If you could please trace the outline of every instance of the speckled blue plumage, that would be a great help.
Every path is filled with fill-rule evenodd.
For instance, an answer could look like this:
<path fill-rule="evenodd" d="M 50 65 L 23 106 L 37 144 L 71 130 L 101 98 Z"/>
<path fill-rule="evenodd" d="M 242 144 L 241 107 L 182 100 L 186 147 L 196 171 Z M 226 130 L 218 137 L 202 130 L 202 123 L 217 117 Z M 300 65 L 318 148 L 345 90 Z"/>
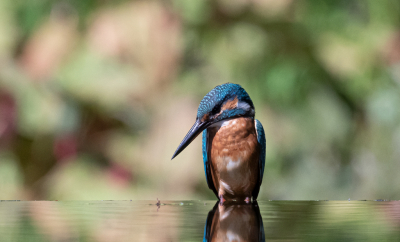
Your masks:
<path fill-rule="evenodd" d="M 221 85 L 217 86 L 213 89 L 204 97 L 200 103 L 197 114 L 197 118 L 201 119 L 206 113 L 210 113 L 214 107 L 219 106 L 227 100 L 234 99 L 236 96 L 238 99 L 238 101 L 243 101 L 250 104 L 254 108 L 252 101 L 247 93 L 240 85 L 231 83 L 226 83 Z M 243 112 L 243 110 L 234 110 L 233 113 L 225 113 L 220 116 L 219 119 L 224 119 L 230 116 L 240 115 L 240 112 Z"/>
<path fill-rule="evenodd" d="M 202 133 L 202 151 L 204 167 L 205 174 L 207 182 L 208 184 L 207 171 L 208 160 L 207 151 L 207 129 L 205 129 Z"/>

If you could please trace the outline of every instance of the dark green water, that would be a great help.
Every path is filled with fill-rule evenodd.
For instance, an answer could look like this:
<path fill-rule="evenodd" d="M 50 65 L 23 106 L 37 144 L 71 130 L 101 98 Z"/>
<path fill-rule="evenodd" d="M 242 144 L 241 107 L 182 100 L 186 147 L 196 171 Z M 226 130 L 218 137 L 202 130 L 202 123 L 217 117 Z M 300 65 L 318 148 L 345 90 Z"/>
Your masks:
<path fill-rule="evenodd" d="M 214 210 L 215 201 L 161 201 L 161 206 L 157 206 L 155 201 L 81 201 L 73 202 L 39 201 L 32 202 L 18 201 L 0 201 L 0 241 L 102 241 L 202 241 L 205 233 L 210 241 L 262 241 L 264 236 L 266 241 L 400 241 L 400 202 L 396 201 L 259 201 L 258 206 L 252 205 L 237 205 L 215 206 Z"/>

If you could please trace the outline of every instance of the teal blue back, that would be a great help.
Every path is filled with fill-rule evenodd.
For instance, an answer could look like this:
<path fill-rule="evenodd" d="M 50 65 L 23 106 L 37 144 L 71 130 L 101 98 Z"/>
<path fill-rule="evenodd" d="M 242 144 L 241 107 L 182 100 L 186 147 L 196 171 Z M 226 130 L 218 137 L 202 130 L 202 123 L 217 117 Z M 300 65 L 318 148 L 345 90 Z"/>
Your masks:
<path fill-rule="evenodd" d="M 210 165 L 207 152 L 208 150 L 208 144 L 207 133 L 207 129 L 205 129 L 202 134 L 202 149 L 204 168 L 205 174 L 208 186 L 215 194 L 218 198 L 218 194 L 213 183 L 213 182 L 211 174 Z"/>
<path fill-rule="evenodd" d="M 257 140 L 260 148 L 259 165 L 259 177 L 257 185 L 252 194 L 253 198 L 253 199 L 257 199 L 260 187 L 262 183 L 265 165 L 266 147 L 266 142 L 264 130 L 262 125 L 260 121 L 256 119 L 255 122 L 256 122 Z"/>

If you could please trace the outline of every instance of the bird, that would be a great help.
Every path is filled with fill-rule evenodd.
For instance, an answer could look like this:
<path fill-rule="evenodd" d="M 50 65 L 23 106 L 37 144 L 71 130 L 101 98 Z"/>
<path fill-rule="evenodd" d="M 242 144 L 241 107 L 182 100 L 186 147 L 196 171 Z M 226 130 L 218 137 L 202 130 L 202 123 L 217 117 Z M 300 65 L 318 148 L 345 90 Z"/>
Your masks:
<path fill-rule="evenodd" d="M 255 119 L 255 110 L 253 102 L 247 92 L 238 84 L 228 83 L 217 86 L 204 96 L 199 105 L 195 122 L 182 141 L 171 158 L 173 159 L 181 152 L 202 132 L 202 150 L 204 169 L 206 179 L 208 186 L 214 193 L 222 205 L 226 201 L 244 201 L 248 203 L 251 199 L 256 200 L 262 183 L 265 165 L 266 142 L 264 130 L 261 122 Z"/>
<path fill-rule="evenodd" d="M 208 214 L 204 229 L 203 242 L 220 241 L 250 241 L 265 242 L 265 235 L 263 221 L 257 201 L 254 202 L 249 204 L 242 204 L 230 203 L 219 206 L 218 201 L 213 208 Z"/>

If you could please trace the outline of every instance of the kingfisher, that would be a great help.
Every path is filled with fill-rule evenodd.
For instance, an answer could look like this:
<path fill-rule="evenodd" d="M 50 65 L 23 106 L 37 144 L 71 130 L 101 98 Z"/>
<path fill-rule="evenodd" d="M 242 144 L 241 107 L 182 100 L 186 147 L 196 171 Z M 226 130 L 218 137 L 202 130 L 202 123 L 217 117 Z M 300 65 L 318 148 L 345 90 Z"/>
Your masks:
<path fill-rule="evenodd" d="M 265 164 L 265 148 L 266 144 L 264 130 L 262 125 L 255 117 L 255 111 L 253 103 L 249 95 L 239 84 L 227 83 L 214 87 L 202 100 L 198 108 L 196 120 L 194 124 L 182 141 L 173 155 L 172 159 L 182 151 L 202 132 L 202 151 L 205 175 L 209 189 L 212 190 L 222 205 L 226 200 L 233 201 L 242 201 L 249 202 L 257 199 L 262 181 Z"/>

